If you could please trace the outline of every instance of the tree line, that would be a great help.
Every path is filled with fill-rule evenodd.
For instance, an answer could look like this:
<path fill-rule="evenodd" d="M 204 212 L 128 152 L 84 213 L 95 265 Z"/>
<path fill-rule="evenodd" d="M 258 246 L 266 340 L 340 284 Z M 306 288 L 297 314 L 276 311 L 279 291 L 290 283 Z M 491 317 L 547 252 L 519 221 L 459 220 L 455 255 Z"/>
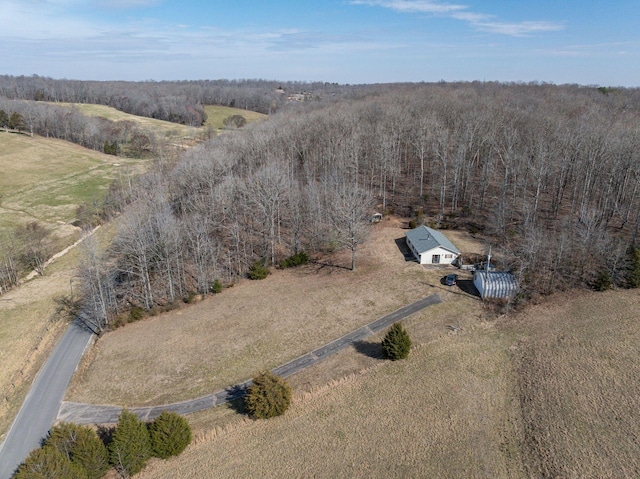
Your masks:
<path fill-rule="evenodd" d="M 269 114 L 273 113 L 286 104 L 287 95 L 282 92 L 312 92 L 317 96 L 345 95 L 354 90 L 365 88 L 365 86 L 350 86 L 319 82 L 281 82 L 262 80 L 242 80 L 150 81 L 137 82 L 125 81 L 84 81 L 64 79 L 54 79 L 35 75 L 31 76 L 16 76 L 0 75 L 0 97 L 16 100 L 99 104 L 111 106 L 127 113 L 194 126 L 201 126 L 207 119 L 202 105 L 222 105 Z"/>

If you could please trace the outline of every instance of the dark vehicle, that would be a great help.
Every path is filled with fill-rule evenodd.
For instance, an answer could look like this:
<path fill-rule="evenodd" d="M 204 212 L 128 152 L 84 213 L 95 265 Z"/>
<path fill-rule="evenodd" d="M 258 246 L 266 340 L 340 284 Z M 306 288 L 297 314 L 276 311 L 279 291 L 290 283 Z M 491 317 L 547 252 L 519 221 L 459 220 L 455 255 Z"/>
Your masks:
<path fill-rule="evenodd" d="M 455 274 L 451 274 L 446 277 L 445 282 L 447 286 L 451 286 L 456 285 L 457 277 L 457 275 Z"/>

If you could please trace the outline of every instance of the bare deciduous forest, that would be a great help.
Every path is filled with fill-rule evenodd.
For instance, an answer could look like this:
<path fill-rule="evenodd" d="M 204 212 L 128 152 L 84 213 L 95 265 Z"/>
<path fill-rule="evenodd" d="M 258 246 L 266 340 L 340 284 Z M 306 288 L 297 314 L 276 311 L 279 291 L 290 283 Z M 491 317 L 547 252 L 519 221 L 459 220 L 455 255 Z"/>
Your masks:
<path fill-rule="evenodd" d="M 83 289 L 95 322 L 101 328 L 132 308 L 150 309 L 180 300 L 191 293 L 208 294 L 216 280 L 228 285 L 244 274 L 257 260 L 268 266 L 302 250 L 314 256 L 342 249 L 352 252 L 351 268 L 357 267 L 357 248 L 366 238 L 370 215 L 375 211 L 424 221 L 440 228 L 464 228 L 483 237 L 502 253 L 503 266 L 517 273 L 525 299 L 575 287 L 597 287 L 604 279 L 623 287 L 637 286 L 631 271 L 637 270 L 638 253 L 634 245 L 640 226 L 640 94 L 638 90 L 535 84 L 468 83 L 458 84 L 405 84 L 352 87 L 317 84 L 282 84 L 283 88 L 311 89 L 310 101 L 288 104 L 273 81 L 217 82 L 106 83 L 0 77 L 0 95 L 13 99 L 0 101 L 0 110 L 18 111 L 36 134 L 67 128 L 65 139 L 90 144 L 88 131 L 103 132 L 111 123 L 73 113 L 65 120 L 46 120 L 35 100 L 100 102 L 138 114 L 198 125 L 202 123 L 202 104 L 220 103 L 272 113 L 268 121 L 217 137 L 189 150 L 176 159 L 162 158 L 149 173 L 132 181 L 114 184 L 107 200 L 109 214 L 121 212 L 119 233 L 107 252 L 89 244 L 82 267 Z M 94 147 L 102 147 L 105 140 L 98 132 Z"/>

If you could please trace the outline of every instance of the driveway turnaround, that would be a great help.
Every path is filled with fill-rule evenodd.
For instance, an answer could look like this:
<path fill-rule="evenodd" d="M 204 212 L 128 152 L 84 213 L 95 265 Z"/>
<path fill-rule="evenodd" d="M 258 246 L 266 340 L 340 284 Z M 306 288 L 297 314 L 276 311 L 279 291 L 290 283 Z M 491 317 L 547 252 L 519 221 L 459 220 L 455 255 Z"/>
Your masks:
<path fill-rule="evenodd" d="M 42 368 L 38 373 L 26 398 L 7 435 L 6 439 L 0 447 L 0 479 L 9 479 L 15 470 L 24 460 L 32 450 L 38 448 L 56 419 L 59 409 L 70 380 L 81 358 L 93 335 L 90 331 L 77 322 L 73 322 L 69 327 Z"/>
<path fill-rule="evenodd" d="M 417 301 L 354 331 L 330 343 L 274 369 L 274 373 L 282 377 L 289 376 L 319 362 L 332 355 L 373 334 L 378 332 L 394 323 L 431 305 L 443 302 L 437 293 Z M 164 411 L 170 411 L 182 414 L 187 414 L 208 409 L 241 397 L 245 394 L 246 390 L 251 384 L 251 379 L 242 383 L 213 394 L 173 404 L 149 407 L 129 408 L 142 420 L 152 420 Z M 95 424 L 116 423 L 123 408 L 117 406 L 97 405 L 67 402 L 63 402 L 58 415 L 58 420 L 82 424 Z"/>

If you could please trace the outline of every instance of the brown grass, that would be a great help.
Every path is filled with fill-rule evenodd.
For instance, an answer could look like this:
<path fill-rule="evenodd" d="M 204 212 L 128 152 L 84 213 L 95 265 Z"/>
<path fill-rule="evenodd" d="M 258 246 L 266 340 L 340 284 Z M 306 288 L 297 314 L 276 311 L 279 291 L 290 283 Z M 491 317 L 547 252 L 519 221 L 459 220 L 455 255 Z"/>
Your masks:
<path fill-rule="evenodd" d="M 640 477 L 640 444 L 638 440 L 638 412 L 640 408 L 640 298 L 637 291 L 610 291 L 605 293 L 579 293 L 570 299 L 564 295 L 553 299 L 552 304 L 538 307 L 520 317 L 518 323 L 507 325 L 524 337 L 511 352 L 520 377 L 520 400 L 525 431 L 528 471 L 532 477 L 584 478 L 588 477 L 609 478 Z"/>
<path fill-rule="evenodd" d="M 196 305 L 129 325 L 106 335 L 97 342 L 94 354 L 83 367 L 84 374 L 74 377 L 67 400 L 83 402 L 121 404 L 132 406 L 163 404 L 207 394 L 250 378 L 258 371 L 285 363 L 419 298 L 438 291 L 446 301 L 466 303 L 475 301 L 466 296 L 440 285 L 440 279 L 448 270 L 425 270 L 416 263 L 404 261 L 393 239 L 403 238 L 403 230 L 378 225 L 370 243 L 362 249 L 356 272 L 323 264 L 313 264 L 297 269 L 277 271 L 263 281 L 245 281 Z"/>

